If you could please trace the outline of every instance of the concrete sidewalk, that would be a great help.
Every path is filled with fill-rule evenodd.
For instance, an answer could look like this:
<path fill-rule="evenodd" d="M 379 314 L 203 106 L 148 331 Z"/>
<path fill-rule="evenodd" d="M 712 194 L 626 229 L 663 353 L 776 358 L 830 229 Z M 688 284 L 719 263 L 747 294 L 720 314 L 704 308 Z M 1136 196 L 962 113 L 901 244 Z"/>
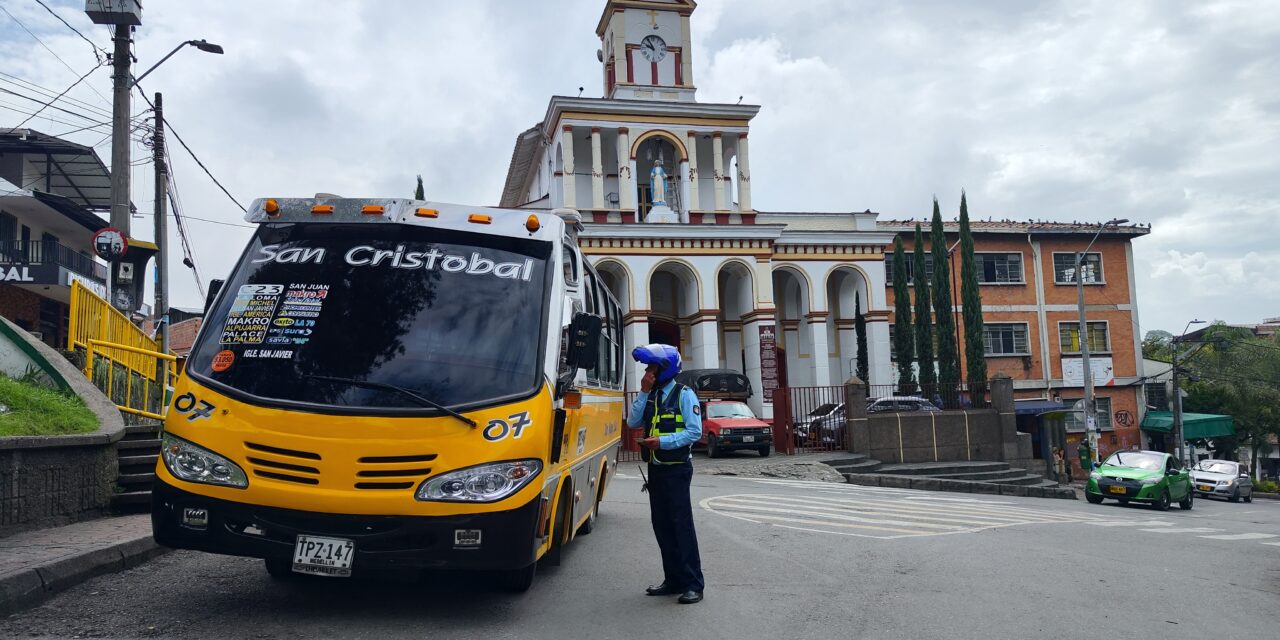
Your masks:
<path fill-rule="evenodd" d="M 80 583 L 92 577 L 133 567 L 166 551 L 152 540 L 149 513 L 99 519 L 58 527 L 20 533 L 0 539 L 0 615 L 6 615 L 37 604 L 55 593 Z"/>

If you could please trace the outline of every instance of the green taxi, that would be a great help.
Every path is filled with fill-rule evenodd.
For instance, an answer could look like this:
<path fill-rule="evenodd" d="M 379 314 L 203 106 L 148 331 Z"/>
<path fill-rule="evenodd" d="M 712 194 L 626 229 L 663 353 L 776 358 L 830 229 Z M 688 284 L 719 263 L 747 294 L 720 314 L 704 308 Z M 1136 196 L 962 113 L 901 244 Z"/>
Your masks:
<path fill-rule="evenodd" d="M 1182 509 L 1191 510 L 1194 496 L 1189 472 L 1177 458 L 1166 453 L 1153 451 L 1120 451 L 1113 454 L 1093 470 L 1086 485 L 1086 499 L 1093 504 L 1102 503 L 1105 498 L 1113 498 L 1124 504 L 1131 501 L 1148 503 L 1160 510 L 1168 510 L 1172 502 L 1177 501 Z"/>

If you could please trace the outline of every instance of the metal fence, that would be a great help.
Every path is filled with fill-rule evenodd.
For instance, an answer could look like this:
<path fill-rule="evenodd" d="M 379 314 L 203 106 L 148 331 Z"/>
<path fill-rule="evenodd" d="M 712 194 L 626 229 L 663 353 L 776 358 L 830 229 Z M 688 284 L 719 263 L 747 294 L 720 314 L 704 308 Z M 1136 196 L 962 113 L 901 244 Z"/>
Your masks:
<path fill-rule="evenodd" d="M 156 342 L 111 305 L 78 282 L 74 282 L 71 291 L 67 349 L 83 357 L 83 373 L 126 414 L 154 420 L 162 419 L 166 404 L 164 388 L 175 374 L 175 357 L 161 352 Z"/>
<path fill-rule="evenodd" d="M 829 386 L 801 387 L 780 387 L 774 390 L 773 403 L 774 447 L 779 453 L 788 454 L 843 450 L 847 449 L 844 404 L 844 386 Z"/>
<path fill-rule="evenodd" d="M 926 404 L 938 409 L 955 409 L 982 408 L 988 405 L 986 385 L 976 386 L 971 390 L 965 383 L 942 383 L 929 385 L 912 384 L 908 385 L 868 385 L 868 407 L 872 412 L 881 411 L 894 411 L 903 412 L 929 409 L 924 406 L 917 407 L 916 404 Z"/>

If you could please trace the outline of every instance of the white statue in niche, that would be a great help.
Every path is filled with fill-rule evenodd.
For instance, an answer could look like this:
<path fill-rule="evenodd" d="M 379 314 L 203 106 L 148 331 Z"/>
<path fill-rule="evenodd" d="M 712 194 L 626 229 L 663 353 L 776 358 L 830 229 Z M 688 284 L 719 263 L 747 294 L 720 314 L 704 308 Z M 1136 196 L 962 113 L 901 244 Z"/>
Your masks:
<path fill-rule="evenodd" d="M 655 161 L 650 173 L 651 198 L 653 207 L 663 207 L 667 206 L 665 195 L 666 191 L 667 175 L 662 165 L 661 159 Z"/>

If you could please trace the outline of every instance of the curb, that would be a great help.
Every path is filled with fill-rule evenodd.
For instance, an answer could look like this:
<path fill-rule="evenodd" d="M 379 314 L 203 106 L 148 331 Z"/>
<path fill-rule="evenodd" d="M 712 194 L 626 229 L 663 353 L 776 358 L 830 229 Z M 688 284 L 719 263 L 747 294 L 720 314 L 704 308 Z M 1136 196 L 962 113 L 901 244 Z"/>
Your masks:
<path fill-rule="evenodd" d="M 891 474 L 862 474 L 846 473 L 844 475 L 848 484 L 922 490 L 1028 497 L 1078 500 L 1077 492 L 1069 486 L 1045 487 L 988 483 L 984 482 Z"/>
<path fill-rule="evenodd" d="M 126 539 L 55 560 L 42 565 L 25 569 L 0 577 L 0 616 L 6 616 L 34 606 L 62 591 L 98 576 L 135 567 L 153 558 L 168 552 L 166 548 L 160 547 L 148 534 Z"/>

